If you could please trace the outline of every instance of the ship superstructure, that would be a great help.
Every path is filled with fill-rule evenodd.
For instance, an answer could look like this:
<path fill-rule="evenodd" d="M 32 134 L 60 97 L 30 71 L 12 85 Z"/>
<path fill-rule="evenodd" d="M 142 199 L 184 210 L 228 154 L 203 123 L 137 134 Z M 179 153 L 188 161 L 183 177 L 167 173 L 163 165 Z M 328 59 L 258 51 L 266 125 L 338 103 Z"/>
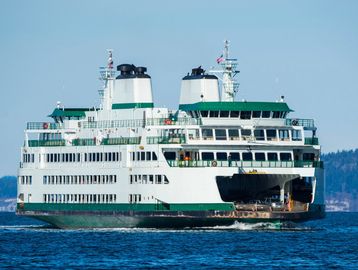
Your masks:
<path fill-rule="evenodd" d="M 279 220 L 301 221 L 324 216 L 324 173 L 315 125 L 312 119 L 287 118 L 291 110 L 282 98 L 274 102 L 263 102 L 235 101 L 238 84 L 236 80 L 238 61 L 229 57 L 229 45 L 226 41 L 223 55 L 217 59 L 220 69 L 207 74 L 200 66 L 182 79 L 179 110 L 154 107 L 151 80 L 145 67 L 123 64 L 117 66 L 117 73 L 113 69 L 112 51 L 110 51 L 107 66 L 101 69 L 101 79 L 104 85 L 100 93 L 101 103 L 98 108 L 66 108 L 59 103 L 49 116 L 54 120 L 47 122 L 31 122 L 26 125 L 24 145 L 21 149 L 21 159 L 18 180 L 18 196 L 17 213 L 40 219 L 61 228 L 80 227 L 177 227 L 231 224 L 236 221 Z M 222 73 L 221 80 L 214 74 Z"/>

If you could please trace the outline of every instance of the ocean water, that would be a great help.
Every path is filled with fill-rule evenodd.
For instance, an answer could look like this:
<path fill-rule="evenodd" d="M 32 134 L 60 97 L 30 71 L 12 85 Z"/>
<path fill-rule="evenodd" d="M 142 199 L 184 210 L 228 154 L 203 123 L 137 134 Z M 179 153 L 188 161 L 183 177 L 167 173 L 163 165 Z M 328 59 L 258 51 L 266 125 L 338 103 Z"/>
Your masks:
<path fill-rule="evenodd" d="M 52 228 L 44 224 L 31 219 L 16 216 L 12 213 L 0 213 L 0 269 L 11 269 L 15 268 L 28 269 L 184 269 L 340 269 L 358 269 L 358 213 L 328 213 L 326 219 L 297 224 L 291 223 L 282 228 L 270 223 L 247 224 L 237 223 L 232 226 L 176 230 L 140 229 L 104 229 L 82 230 L 63 230 Z"/>

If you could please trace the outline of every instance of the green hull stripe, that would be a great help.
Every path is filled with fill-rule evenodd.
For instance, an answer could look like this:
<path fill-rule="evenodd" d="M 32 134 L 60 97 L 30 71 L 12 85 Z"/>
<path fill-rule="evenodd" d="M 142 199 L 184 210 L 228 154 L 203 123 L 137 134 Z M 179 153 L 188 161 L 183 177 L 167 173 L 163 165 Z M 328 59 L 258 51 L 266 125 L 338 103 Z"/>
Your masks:
<path fill-rule="evenodd" d="M 27 203 L 21 204 L 17 203 L 17 209 L 20 211 L 161 211 L 165 210 L 176 211 L 207 211 L 212 210 L 231 211 L 235 209 L 233 203 L 215 203 L 193 204 L 126 204 L 122 203 L 116 204 L 91 204 L 83 203 L 85 204 L 71 203 Z"/>
<path fill-rule="evenodd" d="M 123 109 L 140 108 L 153 108 L 154 106 L 154 104 L 152 103 L 120 103 L 118 104 L 112 104 L 112 109 Z"/>

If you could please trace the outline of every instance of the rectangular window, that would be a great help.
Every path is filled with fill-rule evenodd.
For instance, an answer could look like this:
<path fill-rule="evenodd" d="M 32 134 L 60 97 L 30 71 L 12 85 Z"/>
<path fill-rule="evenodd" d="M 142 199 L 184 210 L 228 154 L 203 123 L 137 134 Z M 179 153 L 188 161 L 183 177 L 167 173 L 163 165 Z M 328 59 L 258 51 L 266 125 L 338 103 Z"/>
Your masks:
<path fill-rule="evenodd" d="M 151 160 L 151 152 L 146 152 L 146 160 L 149 161 Z"/>
<path fill-rule="evenodd" d="M 224 140 L 228 139 L 226 137 L 226 130 L 224 129 L 215 129 L 215 136 L 216 140 Z"/>
<path fill-rule="evenodd" d="M 199 130 L 200 129 L 189 129 L 188 132 L 188 136 L 189 140 L 198 140 L 200 139 Z"/>
<path fill-rule="evenodd" d="M 250 139 L 252 135 L 252 131 L 249 129 L 243 129 L 242 128 L 241 133 L 242 140 L 248 140 Z"/>
<path fill-rule="evenodd" d="M 230 113 L 230 117 L 233 118 L 239 118 L 240 114 L 240 111 L 231 111 Z"/>
<path fill-rule="evenodd" d="M 165 153 L 164 151 L 164 155 L 166 159 L 167 160 L 175 160 L 176 158 L 176 152 L 172 152 L 166 151 Z"/>
<path fill-rule="evenodd" d="M 202 129 L 202 136 L 203 140 L 213 140 L 213 130 L 211 129 Z"/>
<path fill-rule="evenodd" d="M 279 132 L 279 140 L 282 141 L 288 141 L 290 140 L 289 135 L 289 130 L 283 129 L 285 130 L 280 129 Z"/>
<path fill-rule="evenodd" d="M 230 152 L 229 158 L 230 157 L 232 161 L 240 161 L 240 153 L 236 152 Z"/>
<path fill-rule="evenodd" d="M 292 158 L 291 153 L 280 153 L 280 160 L 283 161 L 292 161 Z"/>
<path fill-rule="evenodd" d="M 260 141 L 265 140 L 264 134 L 264 130 L 262 129 L 256 129 L 255 131 L 254 129 L 254 133 L 255 139 Z"/>
<path fill-rule="evenodd" d="M 252 161 L 253 159 L 252 153 L 250 152 L 244 152 L 243 154 L 242 152 L 242 157 L 243 161 Z"/>
<path fill-rule="evenodd" d="M 252 114 L 252 118 L 260 118 L 261 116 L 261 111 L 253 111 Z"/>
<path fill-rule="evenodd" d="M 268 142 L 269 141 L 276 141 L 277 139 L 277 131 L 274 129 L 268 129 L 267 131 L 266 129 L 266 134 Z"/>
<path fill-rule="evenodd" d="M 262 111 L 262 118 L 270 118 L 271 116 L 271 111 Z"/>
<path fill-rule="evenodd" d="M 274 111 L 272 115 L 272 118 L 280 118 L 281 112 L 277 111 Z"/>
<path fill-rule="evenodd" d="M 217 160 L 222 161 L 226 161 L 227 159 L 227 153 L 225 152 L 217 152 L 216 155 Z"/>
<path fill-rule="evenodd" d="M 275 153 L 269 152 L 268 154 L 267 152 L 268 161 L 277 161 L 278 160 L 278 156 L 277 153 Z"/>
<path fill-rule="evenodd" d="M 140 161 L 140 152 L 136 152 L 136 160 L 139 161 Z"/>
<path fill-rule="evenodd" d="M 202 160 L 214 160 L 214 153 L 212 152 L 202 152 Z"/>
<path fill-rule="evenodd" d="M 149 183 L 153 184 L 154 182 L 154 176 L 153 175 L 149 175 Z"/>
<path fill-rule="evenodd" d="M 157 156 L 155 152 L 152 152 L 152 160 L 157 160 Z"/>
<path fill-rule="evenodd" d="M 265 161 L 265 153 L 255 153 L 255 160 L 258 161 Z"/>
<path fill-rule="evenodd" d="M 208 111 L 201 111 L 201 117 L 208 117 Z"/>
<path fill-rule="evenodd" d="M 241 119 L 245 119 L 243 120 L 250 119 L 251 119 L 251 111 L 241 111 L 240 118 Z"/>
<path fill-rule="evenodd" d="M 220 111 L 210 111 L 210 118 L 218 118 L 219 112 Z"/>
<path fill-rule="evenodd" d="M 229 116 L 229 111 L 220 111 L 220 117 L 223 118 L 228 118 Z"/>
<path fill-rule="evenodd" d="M 239 135 L 239 131 L 236 129 L 228 129 L 229 140 L 238 140 L 240 139 Z"/>
<path fill-rule="evenodd" d="M 301 141 L 302 139 L 302 135 L 301 130 L 292 130 L 292 140 L 295 141 Z"/>
<path fill-rule="evenodd" d="M 141 161 L 145 161 L 145 152 L 140 152 L 141 154 Z"/>

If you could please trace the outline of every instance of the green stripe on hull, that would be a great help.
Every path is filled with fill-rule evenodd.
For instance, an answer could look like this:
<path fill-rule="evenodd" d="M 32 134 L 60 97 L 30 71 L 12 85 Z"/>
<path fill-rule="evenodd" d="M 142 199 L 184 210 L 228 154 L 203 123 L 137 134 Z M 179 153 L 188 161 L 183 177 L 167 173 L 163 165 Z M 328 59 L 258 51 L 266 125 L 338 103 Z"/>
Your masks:
<path fill-rule="evenodd" d="M 122 203 L 116 204 L 85 204 L 87 203 L 80 204 L 76 203 L 72 204 L 58 203 L 27 203 L 21 204 L 17 203 L 17 209 L 20 211 L 163 211 L 167 210 L 174 211 L 217 211 L 215 210 L 224 211 L 231 211 L 235 209 L 234 205 L 231 203 L 214 203 L 192 204 L 126 204 Z"/>
<path fill-rule="evenodd" d="M 153 108 L 154 106 L 154 104 L 152 103 L 115 103 L 117 104 L 112 104 L 112 109 L 123 109 L 140 108 Z"/>

